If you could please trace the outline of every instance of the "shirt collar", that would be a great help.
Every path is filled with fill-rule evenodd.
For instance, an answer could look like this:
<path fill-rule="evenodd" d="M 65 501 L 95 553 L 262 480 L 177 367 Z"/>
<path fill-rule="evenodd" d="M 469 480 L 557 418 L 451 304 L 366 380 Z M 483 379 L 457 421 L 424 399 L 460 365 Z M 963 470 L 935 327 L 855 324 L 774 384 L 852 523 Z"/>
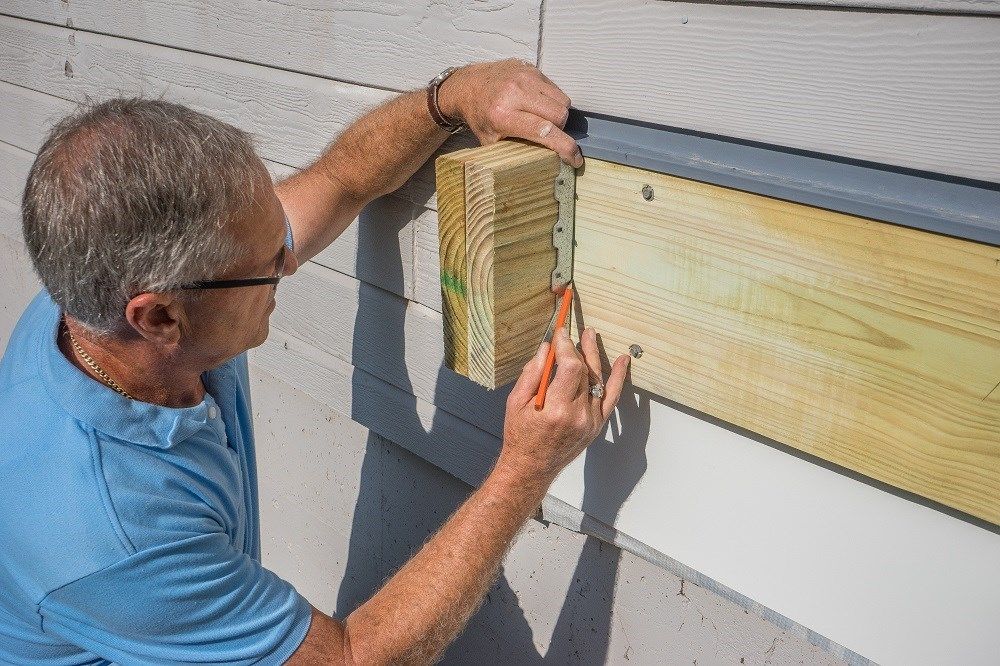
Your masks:
<path fill-rule="evenodd" d="M 64 356 L 57 343 L 61 317 L 60 309 L 46 292 L 47 306 L 38 330 L 40 337 L 37 345 L 40 375 L 49 393 L 66 412 L 79 421 L 109 436 L 140 445 L 166 449 L 187 439 L 206 426 L 208 419 L 208 411 L 214 402 L 209 392 L 201 403 L 190 407 L 172 408 L 129 399 L 87 375 Z M 231 362 L 202 374 L 208 392 L 222 390 L 232 379 Z"/>

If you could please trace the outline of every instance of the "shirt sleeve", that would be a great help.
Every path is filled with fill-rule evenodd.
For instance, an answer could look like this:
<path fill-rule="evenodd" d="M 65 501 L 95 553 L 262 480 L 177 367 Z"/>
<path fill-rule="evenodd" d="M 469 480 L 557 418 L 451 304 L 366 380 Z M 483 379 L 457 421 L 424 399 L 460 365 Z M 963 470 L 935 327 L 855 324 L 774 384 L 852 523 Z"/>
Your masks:
<path fill-rule="evenodd" d="M 195 663 L 281 664 L 291 656 L 308 632 L 312 607 L 292 586 L 231 545 L 226 534 L 204 534 L 142 551 L 48 593 L 39 605 L 43 629 L 115 663 L 132 664 Z"/>

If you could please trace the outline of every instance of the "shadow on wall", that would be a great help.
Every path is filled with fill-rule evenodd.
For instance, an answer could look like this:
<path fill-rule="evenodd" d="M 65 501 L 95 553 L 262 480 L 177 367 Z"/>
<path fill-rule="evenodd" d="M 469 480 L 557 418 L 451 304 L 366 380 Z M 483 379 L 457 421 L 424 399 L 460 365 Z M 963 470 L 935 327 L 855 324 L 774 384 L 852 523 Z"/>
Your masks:
<path fill-rule="evenodd" d="M 607 656 L 616 578 L 621 550 L 588 537 L 578 560 L 547 647 L 537 643 L 531 623 L 503 572 L 465 631 L 446 653 L 444 663 L 472 663 L 486 658 L 496 662 L 517 664 L 574 662 L 603 663 Z M 449 476 L 448 485 L 423 479 L 412 467 L 392 459 L 393 451 L 378 435 L 370 434 L 361 473 L 358 501 L 353 518 L 345 577 L 339 589 L 336 614 L 342 618 L 374 593 L 454 511 L 471 491 L 468 485 Z M 399 233 L 412 217 L 398 207 L 380 207 L 377 202 L 360 220 L 356 272 L 364 277 L 355 327 L 352 364 L 356 367 L 393 366 L 403 371 L 392 375 L 406 378 L 404 322 L 405 306 L 385 307 L 386 294 L 371 281 L 402 294 L 404 267 L 399 256 L 369 250 L 391 233 Z M 644 451 L 649 421 L 648 398 L 633 394 L 622 396 L 620 419 L 610 424 L 616 443 L 600 442 L 587 451 L 583 510 L 605 517 L 616 515 L 646 468 Z M 411 385 L 405 378 L 399 386 L 407 395 L 405 406 L 372 404 L 371 394 L 354 375 L 352 417 L 358 419 L 361 410 L 401 421 L 434 437 L 441 425 L 437 410 L 429 429 L 422 425 Z M 503 407 L 510 388 L 490 393 L 442 366 L 437 375 L 434 405 L 449 405 L 456 395 L 471 396 L 502 423 Z M 534 625 L 549 624 L 541 617 Z"/>

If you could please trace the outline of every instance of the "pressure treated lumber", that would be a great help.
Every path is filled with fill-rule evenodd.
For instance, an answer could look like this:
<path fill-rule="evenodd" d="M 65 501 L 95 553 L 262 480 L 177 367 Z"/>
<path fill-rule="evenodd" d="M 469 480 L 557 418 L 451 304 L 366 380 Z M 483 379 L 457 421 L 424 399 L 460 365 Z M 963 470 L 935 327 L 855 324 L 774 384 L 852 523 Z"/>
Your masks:
<path fill-rule="evenodd" d="M 435 162 L 436 188 L 440 195 L 438 214 L 438 230 L 442 313 L 444 322 L 445 364 L 459 374 L 468 375 L 468 337 L 467 333 L 468 313 L 466 282 L 466 238 L 465 161 L 476 149 L 465 149 L 442 155 Z"/>
<path fill-rule="evenodd" d="M 515 379 L 536 350 L 555 305 L 549 282 L 558 257 L 551 238 L 560 208 L 555 196 L 555 184 L 560 172 L 560 160 L 555 152 L 522 141 L 502 141 L 492 146 L 458 151 L 439 157 L 436 162 L 439 214 L 439 249 L 446 366 L 492 390 Z"/>
<path fill-rule="evenodd" d="M 577 178 L 575 280 L 583 323 L 598 329 L 607 358 L 612 359 L 636 343 L 644 350 L 630 371 L 636 386 L 808 453 L 1000 525 L 1000 249 L 610 163 L 590 159 Z M 643 185 L 653 188 L 652 201 L 642 197 Z"/>
<path fill-rule="evenodd" d="M 490 389 L 502 386 L 515 379 L 536 350 L 554 307 L 554 298 L 550 288 L 551 274 L 556 264 L 556 253 L 552 244 L 552 230 L 558 215 L 558 206 L 554 194 L 554 183 L 559 174 L 560 162 L 556 153 L 542 147 L 506 140 L 492 147 L 477 149 L 466 163 L 466 246 L 468 310 L 468 377 Z"/>

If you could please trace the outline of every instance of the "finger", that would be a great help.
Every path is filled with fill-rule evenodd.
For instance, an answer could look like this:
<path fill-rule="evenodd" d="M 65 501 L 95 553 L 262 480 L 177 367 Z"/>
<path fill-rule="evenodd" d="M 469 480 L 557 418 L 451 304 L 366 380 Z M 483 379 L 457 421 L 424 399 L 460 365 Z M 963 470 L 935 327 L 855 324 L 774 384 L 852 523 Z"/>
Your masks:
<path fill-rule="evenodd" d="M 529 97 L 525 102 L 522 110 L 548 120 L 555 126 L 561 129 L 565 126 L 569 111 L 568 107 L 541 93 L 537 92 Z"/>
<path fill-rule="evenodd" d="M 554 126 L 550 121 L 524 111 L 513 111 L 510 116 L 510 125 L 507 129 L 506 136 L 514 136 L 544 145 L 557 153 L 563 161 L 577 168 L 583 165 L 583 159 L 575 140 L 560 129 Z"/>
<path fill-rule="evenodd" d="M 583 358 L 577 351 L 569 336 L 567 329 L 561 328 L 554 334 L 552 343 L 555 349 L 556 372 L 549 389 L 550 393 L 554 393 L 568 400 L 572 400 L 582 394 L 585 389 L 589 372 Z"/>
<path fill-rule="evenodd" d="M 522 406 L 533 400 L 539 389 L 546 359 L 550 345 L 544 341 L 539 347 L 534 356 L 525 366 L 514 387 L 511 392 L 510 397 L 518 406 Z"/>
<path fill-rule="evenodd" d="M 602 370 L 600 356 L 597 341 L 596 331 L 591 327 L 587 327 L 581 337 L 580 345 L 583 357 L 589 371 L 587 391 L 591 385 L 602 383 Z"/>
<path fill-rule="evenodd" d="M 552 80 L 539 70 L 535 70 L 544 83 L 539 91 L 558 102 L 562 105 L 568 108 L 572 105 L 571 100 Z"/>
<path fill-rule="evenodd" d="M 617 358 L 613 365 L 612 370 L 605 385 L 605 394 L 601 406 L 602 415 L 604 420 L 607 420 L 618 402 L 622 392 L 625 379 L 630 364 L 631 358 L 628 354 L 624 354 Z"/>

